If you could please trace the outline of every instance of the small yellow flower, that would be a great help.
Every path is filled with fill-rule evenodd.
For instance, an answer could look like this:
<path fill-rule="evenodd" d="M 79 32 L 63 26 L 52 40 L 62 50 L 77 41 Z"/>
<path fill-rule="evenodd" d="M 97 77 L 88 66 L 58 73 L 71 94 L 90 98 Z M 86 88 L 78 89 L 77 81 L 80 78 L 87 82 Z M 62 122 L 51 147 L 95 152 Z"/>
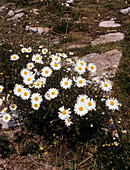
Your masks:
<path fill-rule="evenodd" d="M 19 51 L 18 54 L 21 54 Z"/>
<path fill-rule="evenodd" d="M 0 74 L 3 75 L 2 71 Z"/>
<path fill-rule="evenodd" d="M 44 150 L 42 146 L 40 144 L 39 149 L 40 150 Z"/>
<path fill-rule="evenodd" d="M 12 93 L 12 90 L 9 90 L 9 93 Z"/>
<path fill-rule="evenodd" d="M 55 133 L 54 132 L 53 137 L 55 137 Z"/>

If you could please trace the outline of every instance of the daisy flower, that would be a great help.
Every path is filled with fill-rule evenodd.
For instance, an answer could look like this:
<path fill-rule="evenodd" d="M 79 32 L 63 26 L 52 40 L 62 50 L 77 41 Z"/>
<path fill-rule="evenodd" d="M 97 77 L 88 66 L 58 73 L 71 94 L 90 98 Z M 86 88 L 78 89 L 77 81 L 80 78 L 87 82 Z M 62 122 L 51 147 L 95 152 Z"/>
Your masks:
<path fill-rule="evenodd" d="M 27 52 L 27 48 L 22 48 L 21 51 L 23 53 Z"/>
<path fill-rule="evenodd" d="M 93 77 L 92 80 L 92 82 L 97 83 L 99 83 L 99 79 L 100 81 L 99 77 Z"/>
<path fill-rule="evenodd" d="M 42 48 L 42 53 L 45 54 L 49 51 L 47 50 L 49 49 L 45 48 L 43 50 Z"/>
<path fill-rule="evenodd" d="M 112 89 L 112 85 L 110 81 L 106 80 L 105 81 L 101 81 L 100 87 L 101 87 L 103 91 L 110 91 Z"/>
<path fill-rule="evenodd" d="M 52 69 L 51 68 L 46 66 L 47 67 L 45 67 L 40 71 L 42 71 L 41 74 L 43 77 L 47 77 L 51 76 L 52 72 Z"/>
<path fill-rule="evenodd" d="M 69 52 L 69 55 L 74 55 L 74 52 Z"/>
<path fill-rule="evenodd" d="M 75 65 L 75 68 L 74 68 L 77 73 L 78 71 L 78 75 L 79 73 L 80 75 L 85 73 L 86 70 L 85 67 L 84 67 L 80 65 Z"/>
<path fill-rule="evenodd" d="M 23 86 L 21 85 L 16 84 L 13 91 L 15 92 L 13 93 L 17 96 L 20 96 L 23 90 Z"/>
<path fill-rule="evenodd" d="M 29 62 L 27 65 L 27 67 L 30 71 L 33 67 L 34 69 L 34 63 L 33 62 Z"/>
<path fill-rule="evenodd" d="M 87 114 L 88 113 L 88 109 L 86 108 L 85 104 L 81 103 L 76 103 L 74 107 L 75 114 L 76 112 L 77 114 L 78 115 L 83 116 Z"/>
<path fill-rule="evenodd" d="M 40 81 L 43 87 L 45 87 L 46 82 L 46 78 L 44 77 L 40 77 L 38 80 Z"/>
<path fill-rule="evenodd" d="M 71 114 L 70 109 L 71 108 L 65 109 L 64 106 L 60 107 L 59 110 L 60 112 L 57 113 L 59 114 L 58 117 L 62 120 L 64 120 L 70 117 L 69 113 L 70 114 Z"/>
<path fill-rule="evenodd" d="M 94 100 L 89 98 L 88 98 L 85 103 L 86 106 L 88 110 L 94 110 L 96 108 L 96 104 Z"/>
<path fill-rule="evenodd" d="M 67 77 L 64 78 L 63 77 L 60 83 L 60 86 L 65 89 L 70 88 L 72 84 L 72 80 Z"/>
<path fill-rule="evenodd" d="M 77 60 L 77 61 L 76 65 L 79 66 L 87 68 L 86 67 L 86 62 L 83 60 L 79 60 L 81 59 Z"/>
<path fill-rule="evenodd" d="M 3 117 L 3 121 L 6 122 L 6 123 L 10 121 L 11 117 L 9 114 L 4 114 Z"/>
<path fill-rule="evenodd" d="M 61 64 L 59 63 L 51 62 L 50 64 L 54 71 L 55 70 L 60 70 L 61 68 Z"/>
<path fill-rule="evenodd" d="M 30 70 L 29 70 L 25 68 L 23 68 L 20 72 L 21 76 L 24 77 L 30 74 Z"/>
<path fill-rule="evenodd" d="M 52 62 L 59 63 L 61 61 L 61 57 L 57 56 L 55 56 L 52 58 Z"/>
<path fill-rule="evenodd" d="M 46 100 L 49 100 L 50 102 L 51 98 L 48 92 L 46 92 L 44 96 Z"/>
<path fill-rule="evenodd" d="M 0 92 L 2 92 L 4 88 L 1 84 L 0 87 Z"/>
<path fill-rule="evenodd" d="M 40 106 L 40 104 L 38 103 L 33 103 L 35 102 L 31 103 L 31 105 L 34 110 L 38 110 Z"/>
<path fill-rule="evenodd" d="M 23 80 L 24 84 L 28 85 L 33 83 L 34 79 L 34 75 L 30 75 L 32 74 L 25 76 Z"/>
<path fill-rule="evenodd" d="M 80 76 L 78 76 L 75 81 L 76 85 L 76 86 L 81 87 L 87 86 L 86 85 L 86 80 Z"/>
<path fill-rule="evenodd" d="M 53 58 L 52 59 L 56 56 L 53 54 L 49 56 L 51 57 L 49 58 Z"/>
<path fill-rule="evenodd" d="M 92 64 L 94 63 L 89 63 L 88 66 L 88 70 L 91 72 L 96 72 L 96 65 Z"/>
<path fill-rule="evenodd" d="M 29 53 L 33 52 L 32 51 L 32 48 L 30 47 L 29 47 L 26 52 Z"/>
<path fill-rule="evenodd" d="M 64 58 L 67 58 L 67 54 L 63 53 L 60 53 L 60 56 Z"/>
<path fill-rule="evenodd" d="M 32 57 L 32 61 L 34 61 L 36 63 L 41 63 L 42 59 L 42 56 L 39 54 L 34 54 Z"/>
<path fill-rule="evenodd" d="M 6 107 L 0 112 L 3 113 L 7 112 L 8 108 Z"/>
<path fill-rule="evenodd" d="M 77 98 L 77 103 L 85 103 L 88 98 L 89 97 L 85 94 L 83 95 L 79 95 Z"/>
<path fill-rule="evenodd" d="M 19 56 L 16 54 L 14 54 L 10 56 L 10 60 L 15 61 L 19 59 Z"/>
<path fill-rule="evenodd" d="M 21 94 L 21 98 L 24 100 L 28 100 L 30 98 L 31 92 L 29 89 L 25 88 L 23 88 L 23 90 Z"/>
<path fill-rule="evenodd" d="M 12 104 L 9 106 L 10 110 L 16 110 L 17 109 L 17 105 L 16 104 Z"/>
<path fill-rule="evenodd" d="M 0 99 L 0 107 L 2 105 L 3 101 L 4 100 Z"/>
<path fill-rule="evenodd" d="M 50 88 L 48 91 L 48 93 L 51 99 L 53 99 L 57 97 L 59 92 L 58 91 L 56 88 Z"/>
<path fill-rule="evenodd" d="M 38 89 L 42 87 L 42 84 L 40 80 L 39 79 L 34 82 L 34 87 Z"/>
<path fill-rule="evenodd" d="M 65 125 L 67 126 L 71 126 L 69 125 L 73 124 L 70 118 L 66 118 L 68 119 L 65 119 Z"/>
<path fill-rule="evenodd" d="M 109 99 L 107 99 L 106 102 L 106 106 L 108 106 L 109 110 L 118 110 L 119 108 L 118 109 L 119 101 L 118 103 L 117 99 L 111 98 Z"/>
<path fill-rule="evenodd" d="M 33 93 L 31 97 L 31 102 L 34 103 L 39 103 L 40 104 L 43 100 L 41 95 L 39 94 L 41 93 Z"/>
<path fill-rule="evenodd" d="M 67 63 L 68 62 L 71 62 L 72 61 L 71 58 L 66 58 Z"/>

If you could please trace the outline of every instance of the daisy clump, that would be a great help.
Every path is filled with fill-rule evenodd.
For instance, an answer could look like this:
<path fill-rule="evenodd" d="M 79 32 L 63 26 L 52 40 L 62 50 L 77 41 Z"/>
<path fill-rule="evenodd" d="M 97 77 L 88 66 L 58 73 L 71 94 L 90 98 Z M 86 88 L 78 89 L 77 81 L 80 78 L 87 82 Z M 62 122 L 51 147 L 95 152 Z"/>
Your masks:
<path fill-rule="evenodd" d="M 112 90 L 112 83 L 106 79 L 104 80 L 99 77 L 94 77 L 90 78 L 88 74 L 96 72 L 96 65 L 93 63 L 88 63 L 81 59 L 74 60 L 74 56 L 76 52 L 61 53 L 59 52 L 55 53 L 51 53 L 51 51 L 43 46 L 40 46 L 38 50 L 34 52 L 31 47 L 21 49 L 21 53 L 19 57 L 16 55 L 11 55 L 10 62 L 12 62 L 15 60 L 14 56 L 20 60 L 18 60 L 21 64 L 19 68 L 19 71 L 15 79 L 15 83 L 13 89 L 13 99 L 17 101 L 17 106 L 13 104 L 10 107 L 10 111 L 18 108 L 23 111 L 21 113 L 23 118 L 27 123 L 30 129 L 34 124 L 35 130 L 44 132 L 45 133 L 52 125 L 53 129 L 57 129 L 58 133 L 63 131 L 65 127 L 69 129 L 74 129 L 78 135 L 84 129 L 86 133 L 85 135 L 91 131 L 89 130 L 87 131 L 88 128 L 96 130 L 101 128 L 106 120 L 110 117 L 111 111 L 115 111 L 119 110 L 119 103 L 117 99 L 110 97 L 103 97 L 104 93 Z M 0 92 L 4 91 L 3 90 L 3 86 L 0 86 Z M 1 98 L 0 105 L 2 105 L 3 101 Z M 28 57 L 25 55 L 28 54 Z"/>

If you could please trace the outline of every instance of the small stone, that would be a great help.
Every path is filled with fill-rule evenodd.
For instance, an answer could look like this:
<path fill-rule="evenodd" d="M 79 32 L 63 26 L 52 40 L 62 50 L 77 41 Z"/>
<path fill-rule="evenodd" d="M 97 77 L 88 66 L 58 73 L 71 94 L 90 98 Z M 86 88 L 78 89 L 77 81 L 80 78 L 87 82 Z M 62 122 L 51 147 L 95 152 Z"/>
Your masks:
<path fill-rule="evenodd" d="M 128 7 L 128 8 L 120 10 L 120 12 L 124 14 L 128 14 L 130 11 L 130 7 Z"/>
<path fill-rule="evenodd" d="M 17 20 L 25 15 L 23 14 L 25 13 L 19 13 L 17 14 L 13 17 L 8 19 L 7 21 L 13 20 Z"/>
<path fill-rule="evenodd" d="M 19 9 L 14 11 L 16 12 L 14 13 L 19 13 L 24 12 L 24 9 Z"/>
<path fill-rule="evenodd" d="M 124 34 L 119 32 L 115 33 L 111 33 L 103 35 L 102 35 L 98 38 L 91 42 L 92 45 L 102 44 L 103 43 L 114 42 L 119 41 L 124 39 Z"/>
<path fill-rule="evenodd" d="M 6 8 L 6 6 L 2 6 L 1 8 L 0 6 L 0 12 L 3 12 Z"/>
<path fill-rule="evenodd" d="M 120 27 L 121 25 L 117 23 L 114 23 L 116 22 L 112 20 L 110 21 L 101 21 L 103 22 L 99 23 L 99 27 L 104 27 L 108 28 L 109 27 Z"/>
<path fill-rule="evenodd" d="M 30 31 L 37 32 L 40 36 L 42 33 L 47 34 L 48 33 L 50 29 L 48 28 L 38 27 L 34 27 L 26 26 L 25 30 Z"/>
<path fill-rule="evenodd" d="M 12 10 L 11 9 L 8 13 L 8 16 L 13 16 L 14 15 L 14 11 Z"/>
<path fill-rule="evenodd" d="M 29 11 L 37 15 L 38 13 L 39 15 L 38 10 L 40 9 L 33 9 Z"/>
<path fill-rule="evenodd" d="M 119 64 L 120 60 L 122 56 L 122 54 L 119 50 L 115 49 L 116 50 L 113 50 L 106 52 L 102 54 L 94 53 L 88 54 L 80 59 L 83 60 L 90 63 L 90 62 L 95 64 L 97 68 L 96 74 L 95 72 L 93 75 L 91 73 L 91 76 L 102 76 L 105 77 L 106 75 L 110 75 L 108 76 L 113 77 L 115 74 Z M 118 66 L 113 70 L 112 65 L 114 66 Z"/>
<path fill-rule="evenodd" d="M 83 45 L 77 44 L 73 44 L 71 45 L 70 45 L 66 48 L 68 49 L 77 48 L 81 48 L 86 46 L 86 44 L 81 44 Z"/>

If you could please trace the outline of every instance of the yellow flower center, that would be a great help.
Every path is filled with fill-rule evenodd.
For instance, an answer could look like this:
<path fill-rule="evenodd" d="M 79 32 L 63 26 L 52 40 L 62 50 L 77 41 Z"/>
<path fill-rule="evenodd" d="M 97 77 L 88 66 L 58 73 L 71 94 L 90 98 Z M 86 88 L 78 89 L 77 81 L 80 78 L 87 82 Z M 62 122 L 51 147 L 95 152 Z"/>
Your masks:
<path fill-rule="evenodd" d="M 110 105 L 112 105 L 113 107 L 114 103 L 113 101 L 112 101 L 110 101 Z"/>
<path fill-rule="evenodd" d="M 79 107 L 79 111 L 83 111 L 83 107 Z"/>
<path fill-rule="evenodd" d="M 90 102 L 88 102 L 88 106 L 92 106 L 92 103 Z"/>
<path fill-rule="evenodd" d="M 58 58 L 55 58 L 56 61 L 58 61 Z"/>
<path fill-rule="evenodd" d="M 89 68 L 93 70 L 95 68 L 93 66 L 89 66 L 91 67 Z"/>
<path fill-rule="evenodd" d="M 16 59 L 16 56 L 13 56 L 13 59 Z"/>
<path fill-rule="evenodd" d="M 21 88 L 18 88 L 17 91 L 20 92 L 21 92 Z"/>
<path fill-rule="evenodd" d="M 27 71 L 24 71 L 25 76 L 27 73 Z"/>
<path fill-rule="evenodd" d="M 107 87 L 108 86 L 105 82 L 104 85 L 104 87 Z"/>
<path fill-rule="evenodd" d="M 52 90 L 51 95 L 55 95 L 55 92 L 53 91 Z"/>
<path fill-rule="evenodd" d="M 68 112 L 65 110 L 63 110 L 62 113 L 64 115 Z"/>
<path fill-rule="evenodd" d="M 5 120 L 8 120 L 8 116 L 5 116 Z"/>
<path fill-rule="evenodd" d="M 27 96 L 29 94 L 26 92 L 24 92 L 24 96 Z"/>
<path fill-rule="evenodd" d="M 70 119 L 67 119 L 67 122 L 70 123 Z"/>
<path fill-rule="evenodd" d="M 47 97 L 50 97 L 48 93 L 47 92 Z"/>
<path fill-rule="evenodd" d="M 46 69 L 45 74 L 48 74 L 49 71 L 47 70 Z"/>
<path fill-rule="evenodd" d="M 0 88 L 1 91 L 3 89 L 1 88 Z"/>
<path fill-rule="evenodd" d="M 79 83 L 82 84 L 84 82 L 81 80 L 79 80 Z"/>
<path fill-rule="evenodd" d="M 41 83 L 36 83 L 36 86 L 39 86 L 40 84 Z"/>
<path fill-rule="evenodd" d="M 66 82 L 64 82 L 65 85 L 69 85 L 68 84 L 67 80 Z"/>
<path fill-rule="evenodd" d="M 46 50 L 44 50 L 44 53 L 46 53 Z"/>
<path fill-rule="evenodd" d="M 55 62 L 54 66 L 57 67 L 57 64 Z"/>
<path fill-rule="evenodd" d="M 83 98 L 82 97 L 81 102 L 84 102 L 85 99 Z"/>
<path fill-rule="evenodd" d="M 25 48 L 23 51 L 24 52 L 26 52 Z"/>
<path fill-rule="evenodd" d="M 31 78 L 27 78 L 27 81 L 31 81 Z"/>
<path fill-rule="evenodd" d="M 42 79 L 41 82 L 42 83 L 44 84 L 44 81 Z"/>
<path fill-rule="evenodd" d="M 37 108 L 38 106 L 38 104 L 34 104 L 34 107 Z"/>
<path fill-rule="evenodd" d="M 81 65 L 83 65 L 83 62 L 80 62 Z"/>
<path fill-rule="evenodd" d="M 14 109 L 15 107 L 15 105 L 12 105 L 11 108 Z"/>
<path fill-rule="evenodd" d="M 37 97 L 34 98 L 37 102 L 39 98 Z"/>
<path fill-rule="evenodd" d="M 29 65 L 30 68 L 32 68 L 32 65 Z"/>
<path fill-rule="evenodd" d="M 64 54 L 60 54 L 63 56 L 64 56 Z"/>
<path fill-rule="evenodd" d="M 80 67 L 78 67 L 78 70 L 82 70 L 82 68 Z"/>
<path fill-rule="evenodd" d="M 27 50 L 30 51 L 30 49 Z"/>
<path fill-rule="evenodd" d="M 36 60 L 39 60 L 39 57 L 36 57 Z"/>

